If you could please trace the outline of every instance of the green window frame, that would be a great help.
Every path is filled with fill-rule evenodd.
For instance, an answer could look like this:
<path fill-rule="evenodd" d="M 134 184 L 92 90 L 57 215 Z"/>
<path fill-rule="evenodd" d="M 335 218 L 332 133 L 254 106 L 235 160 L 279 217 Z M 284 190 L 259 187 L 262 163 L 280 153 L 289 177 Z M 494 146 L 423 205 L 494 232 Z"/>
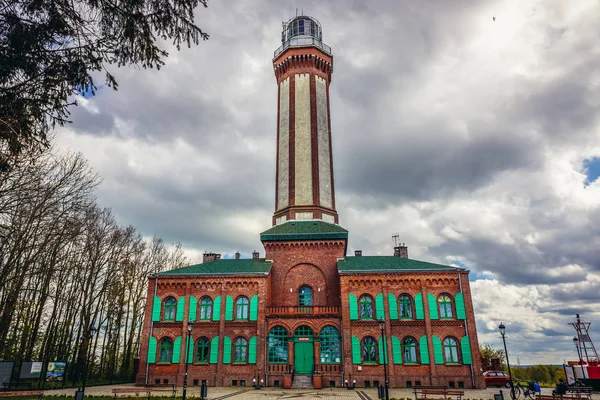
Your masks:
<path fill-rule="evenodd" d="M 400 319 L 413 319 L 413 313 L 412 298 L 408 295 L 404 294 L 400 296 L 398 300 Z"/>
<path fill-rule="evenodd" d="M 298 305 L 301 306 L 312 306 L 313 304 L 313 295 L 312 288 L 306 285 L 305 285 L 301 287 L 300 288 L 298 292 Z"/>
<path fill-rule="evenodd" d="M 249 301 L 247 297 L 243 296 L 240 296 L 236 301 L 236 319 L 239 320 L 247 320 L 248 318 L 249 306 Z"/>
<path fill-rule="evenodd" d="M 268 362 L 271 364 L 288 364 L 288 339 L 289 341 L 288 331 L 284 327 L 280 326 L 274 326 L 269 332 L 267 341 L 268 347 Z"/>
<path fill-rule="evenodd" d="M 364 295 L 360 297 L 359 303 L 360 319 L 368 320 L 372 320 L 373 318 L 373 298 L 368 295 Z"/>
<path fill-rule="evenodd" d="M 200 304 L 200 313 L 199 320 L 203 321 L 210 320 L 211 320 L 212 316 L 213 302 L 211 298 L 207 296 L 206 296 L 201 299 Z"/>
<path fill-rule="evenodd" d="M 326 326 L 321 331 L 319 336 L 320 352 L 320 364 L 341 364 L 341 340 L 339 330 L 332 326 Z"/>
<path fill-rule="evenodd" d="M 164 304 L 163 319 L 165 321 L 174 321 L 176 316 L 177 300 L 173 297 L 169 297 L 165 300 Z"/>
<path fill-rule="evenodd" d="M 312 329 L 308 326 L 304 325 L 302 325 L 295 330 L 294 335 L 296 337 L 313 337 L 314 333 Z"/>
<path fill-rule="evenodd" d="M 402 347 L 403 360 L 405 364 L 418 364 L 417 353 L 417 343 L 415 338 L 409 337 L 403 338 Z"/>
<path fill-rule="evenodd" d="M 208 338 L 204 337 L 200 337 L 202 338 L 198 339 L 196 357 L 196 362 L 201 363 L 208 363 L 209 361 L 210 349 L 209 342 Z"/>
<path fill-rule="evenodd" d="M 247 363 L 248 359 L 248 342 L 244 337 L 240 337 L 234 340 L 234 363 Z"/>
<path fill-rule="evenodd" d="M 448 319 L 453 318 L 452 301 L 451 297 L 450 296 L 446 294 L 441 294 L 438 299 L 439 311 L 440 318 L 444 319 Z"/>
<path fill-rule="evenodd" d="M 162 363 L 170 363 L 172 362 L 173 352 L 173 340 L 170 338 L 166 337 L 161 340 L 160 344 L 159 357 L 159 362 Z"/>
<path fill-rule="evenodd" d="M 365 337 L 362 341 L 362 349 L 363 363 L 377 363 L 377 348 L 375 339 L 372 337 Z"/>
<path fill-rule="evenodd" d="M 446 364 L 459 364 L 458 351 L 458 347 L 456 339 L 449 337 L 444 339 L 443 344 L 445 360 Z"/>

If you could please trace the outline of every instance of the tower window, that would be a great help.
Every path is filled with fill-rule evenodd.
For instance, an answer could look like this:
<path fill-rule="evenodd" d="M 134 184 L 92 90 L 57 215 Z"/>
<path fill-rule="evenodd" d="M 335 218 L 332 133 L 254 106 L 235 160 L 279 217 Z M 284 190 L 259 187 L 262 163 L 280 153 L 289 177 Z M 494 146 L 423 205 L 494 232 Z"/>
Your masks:
<path fill-rule="evenodd" d="M 298 294 L 299 297 L 298 302 L 299 306 L 313 306 L 312 289 L 308 286 L 302 286 L 299 291 Z"/>
<path fill-rule="evenodd" d="M 288 361 L 288 333 L 286 329 L 280 326 L 274 326 L 270 331 L 268 337 L 268 362 L 272 364 L 286 364 Z"/>
<path fill-rule="evenodd" d="M 331 326 L 325 326 L 321 331 L 319 336 L 320 346 L 320 355 L 321 363 L 328 364 L 339 364 L 341 361 L 341 355 L 340 336 L 339 332 L 335 327 Z"/>

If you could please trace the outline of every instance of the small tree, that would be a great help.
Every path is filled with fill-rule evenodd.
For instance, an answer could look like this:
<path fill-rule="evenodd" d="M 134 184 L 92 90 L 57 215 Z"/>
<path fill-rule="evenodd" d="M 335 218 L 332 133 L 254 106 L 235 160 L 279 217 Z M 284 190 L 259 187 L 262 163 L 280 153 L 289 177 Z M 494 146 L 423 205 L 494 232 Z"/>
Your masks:
<path fill-rule="evenodd" d="M 503 350 L 501 349 L 494 348 L 491 344 L 487 343 L 481 343 L 480 346 L 480 353 L 482 358 L 484 362 L 484 366 L 488 368 L 492 366 L 492 359 L 497 357 L 499 359 L 501 366 L 505 365 L 505 355 Z"/>

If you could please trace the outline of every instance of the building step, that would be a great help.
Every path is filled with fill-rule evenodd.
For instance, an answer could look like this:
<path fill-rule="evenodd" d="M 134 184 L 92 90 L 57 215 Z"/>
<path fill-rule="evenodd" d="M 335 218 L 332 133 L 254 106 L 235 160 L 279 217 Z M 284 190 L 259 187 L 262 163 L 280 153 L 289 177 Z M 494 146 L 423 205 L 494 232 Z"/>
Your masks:
<path fill-rule="evenodd" d="M 313 388 L 312 376 L 308 375 L 296 375 L 295 377 L 294 375 L 294 380 L 292 386 L 292 388 L 297 389 L 313 389 L 314 387 Z"/>

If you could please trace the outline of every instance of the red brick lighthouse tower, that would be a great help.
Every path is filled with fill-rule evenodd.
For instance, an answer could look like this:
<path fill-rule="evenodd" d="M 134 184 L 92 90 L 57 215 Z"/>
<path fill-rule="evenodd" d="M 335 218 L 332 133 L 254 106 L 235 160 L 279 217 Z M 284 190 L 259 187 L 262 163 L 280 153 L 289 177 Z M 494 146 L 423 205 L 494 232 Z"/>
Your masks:
<path fill-rule="evenodd" d="M 335 208 L 335 202 L 329 106 L 329 87 L 333 69 L 331 49 L 322 42 L 322 29 L 320 23 L 312 17 L 299 16 L 283 24 L 282 46 L 276 50 L 273 65 L 278 85 L 278 106 L 276 204 L 273 219 L 273 225 L 290 220 L 318 219 L 337 224 L 338 218 Z"/>

